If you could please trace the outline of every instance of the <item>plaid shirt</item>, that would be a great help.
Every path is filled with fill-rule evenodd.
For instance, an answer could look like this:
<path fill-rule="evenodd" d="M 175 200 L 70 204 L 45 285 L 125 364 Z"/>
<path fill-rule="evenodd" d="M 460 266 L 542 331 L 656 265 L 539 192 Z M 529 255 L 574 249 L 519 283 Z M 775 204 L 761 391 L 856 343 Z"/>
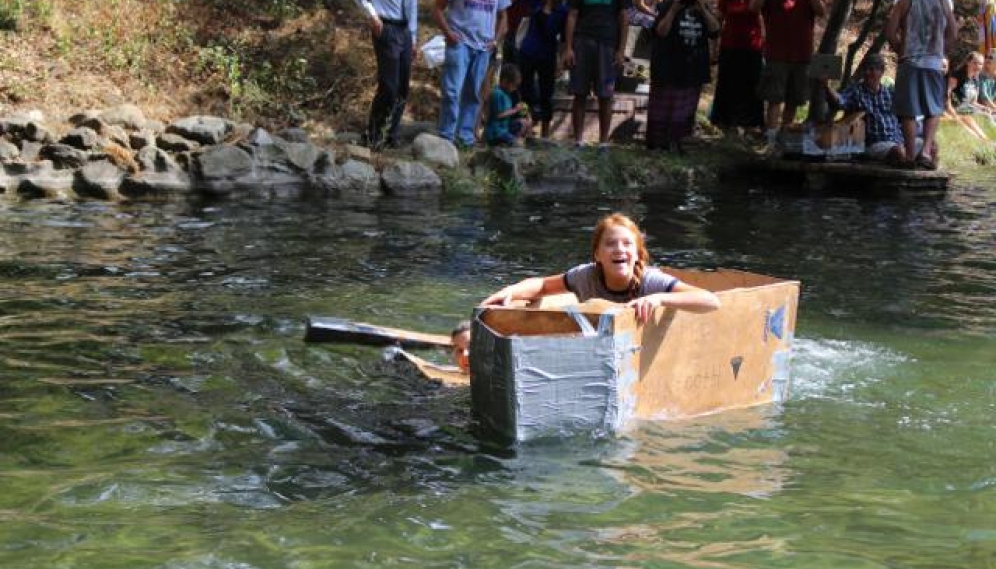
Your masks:
<path fill-rule="evenodd" d="M 841 107 L 846 111 L 850 112 L 859 110 L 865 112 L 866 136 L 866 144 L 873 144 L 888 141 L 903 144 L 903 137 L 899 122 L 893 111 L 893 99 L 894 91 L 891 86 L 881 85 L 877 93 L 870 90 L 862 80 L 851 84 L 839 93 Z"/>

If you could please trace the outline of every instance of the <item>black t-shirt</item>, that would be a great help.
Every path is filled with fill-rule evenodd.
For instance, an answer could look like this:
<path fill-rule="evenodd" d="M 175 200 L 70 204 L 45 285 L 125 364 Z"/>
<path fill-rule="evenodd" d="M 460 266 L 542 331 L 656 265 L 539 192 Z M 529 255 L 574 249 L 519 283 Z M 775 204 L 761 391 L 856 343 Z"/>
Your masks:
<path fill-rule="evenodd" d="M 600 42 L 616 46 L 619 36 L 619 13 L 631 7 L 631 0 L 570 0 L 570 9 L 578 9 L 578 16 L 575 28 L 575 35 L 594 39 Z"/>
<path fill-rule="evenodd" d="M 689 6 L 682 6 L 675 15 L 668 33 L 664 38 L 656 35 L 652 53 L 651 70 L 652 81 L 674 87 L 684 88 L 698 86 L 710 82 L 710 62 L 709 39 L 719 36 L 717 32 L 710 32 L 705 17 L 700 11 Z M 658 17 L 654 27 L 661 21 L 675 0 L 670 0 L 658 5 Z"/>

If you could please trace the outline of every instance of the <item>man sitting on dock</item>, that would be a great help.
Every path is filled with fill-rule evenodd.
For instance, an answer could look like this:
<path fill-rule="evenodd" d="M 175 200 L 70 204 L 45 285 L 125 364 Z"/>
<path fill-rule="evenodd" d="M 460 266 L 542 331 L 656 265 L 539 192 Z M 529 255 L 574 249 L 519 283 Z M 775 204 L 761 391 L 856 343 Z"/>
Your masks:
<path fill-rule="evenodd" d="M 893 110 L 894 88 L 890 85 L 884 85 L 882 81 L 885 71 L 885 60 L 881 54 L 870 54 L 864 60 L 861 67 L 861 80 L 852 83 L 840 92 L 833 90 L 825 79 L 823 83 L 830 103 L 849 113 L 859 111 L 864 112 L 866 155 L 871 159 L 899 165 L 906 162 L 903 134 L 898 119 Z M 916 151 L 918 154 L 922 147 L 922 139 L 917 138 Z M 931 156 L 935 163 L 938 157 Z"/>

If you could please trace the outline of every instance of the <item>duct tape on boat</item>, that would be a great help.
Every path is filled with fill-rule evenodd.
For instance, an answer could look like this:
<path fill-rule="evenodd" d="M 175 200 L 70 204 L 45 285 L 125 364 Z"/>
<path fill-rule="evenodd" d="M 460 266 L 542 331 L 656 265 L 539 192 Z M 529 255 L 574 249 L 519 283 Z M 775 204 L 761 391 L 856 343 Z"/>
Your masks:
<path fill-rule="evenodd" d="M 599 318 L 599 324 L 597 330 L 593 327 L 585 315 L 580 312 L 575 305 L 569 305 L 564 307 L 565 312 L 572 317 L 579 327 L 583 336 L 589 337 L 609 334 L 612 330 L 613 318 L 618 311 L 617 309 L 612 309 L 601 314 Z"/>
<path fill-rule="evenodd" d="M 791 354 L 789 350 L 777 350 L 772 355 L 772 363 L 773 371 L 771 379 L 772 387 L 772 401 L 779 402 L 785 401 L 787 397 L 790 378 L 790 371 L 791 363 L 790 358 Z"/>

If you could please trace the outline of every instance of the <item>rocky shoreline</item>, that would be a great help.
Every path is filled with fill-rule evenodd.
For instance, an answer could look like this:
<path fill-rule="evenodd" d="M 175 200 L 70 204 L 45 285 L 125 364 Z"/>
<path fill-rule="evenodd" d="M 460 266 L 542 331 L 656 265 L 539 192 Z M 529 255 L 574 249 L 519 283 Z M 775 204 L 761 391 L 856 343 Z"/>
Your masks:
<path fill-rule="evenodd" d="M 479 148 L 462 151 L 431 133 L 432 125 L 407 125 L 404 146 L 378 155 L 349 141 L 352 136 L 325 146 L 312 143 L 308 133 L 300 128 L 271 133 L 253 125 L 205 115 L 182 117 L 168 124 L 146 118 L 136 105 L 123 105 L 109 109 L 81 112 L 68 117 L 66 124 L 50 125 L 39 112 L 0 118 L 0 189 L 9 200 L 40 199 L 62 201 L 93 200 L 118 201 L 173 198 L 191 195 L 222 197 L 303 195 L 307 194 L 335 196 L 347 193 L 370 195 L 427 196 L 442 194 L 455 181 L 483 194 L 496 187 L 512 187 L 522 191 L 544 188 L 572 189 L 595 186 L 607 175 L 623 186 L 662 185 L 711 175 L 705 168 L 668 169 L 652 160 L 630 160 L 608 173 L 594 152 L 542 140 L 525 147 Z M 621 147 L 612 152 L 636 154 Z"/>

